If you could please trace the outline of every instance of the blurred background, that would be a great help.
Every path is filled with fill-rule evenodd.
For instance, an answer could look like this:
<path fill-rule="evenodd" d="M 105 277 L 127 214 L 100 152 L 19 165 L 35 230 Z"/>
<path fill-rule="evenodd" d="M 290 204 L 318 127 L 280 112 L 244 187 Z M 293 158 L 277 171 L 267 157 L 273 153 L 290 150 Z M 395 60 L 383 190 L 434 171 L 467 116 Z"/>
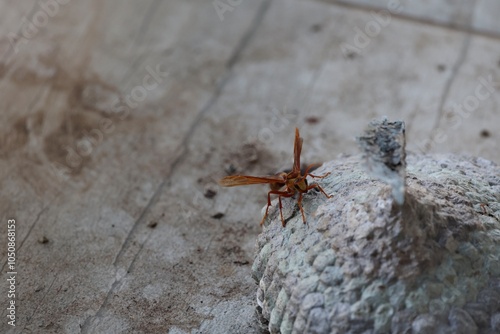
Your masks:
<path fill-rule="evenodd" d="M 500 3 L 494 0 L 454 1 L 352 0 L 348 1 L 282 0 L 167 0 L 122 1 L 112 0 L 48 0 L 15 2 L 2 0 L 0 4 L 0 210 L 2 217 L 0 235 L 6 236 L 8 219 L 16 219 L 17 309 L 15 329 L 5 322 L 7 309 L 3 306 L 1 331 L 50 333 L 139 332 L 198 333 L 260 333 L 255 311 L 255 283 L 250 275 L 256 237 L 268 187 L 262 186 L 222 189 L 215 182 L 227 174 L 265 175 L 291 167 L 295 126 L 304 138 L 302 162 L 311 163 L 333 160 L 341 154 L 359 154 L 355 140 L 371 119 L 383 117 L 406 122 L 408 151 L 417 154 L 448 152 L 478 156 L 500 163 L 500 22 L 498 18 Z M 2 247 L 2 275 L 6 276 L 7 247 Z M 0 296 L 1 305 L 9 304 L 6 282 Z"/>

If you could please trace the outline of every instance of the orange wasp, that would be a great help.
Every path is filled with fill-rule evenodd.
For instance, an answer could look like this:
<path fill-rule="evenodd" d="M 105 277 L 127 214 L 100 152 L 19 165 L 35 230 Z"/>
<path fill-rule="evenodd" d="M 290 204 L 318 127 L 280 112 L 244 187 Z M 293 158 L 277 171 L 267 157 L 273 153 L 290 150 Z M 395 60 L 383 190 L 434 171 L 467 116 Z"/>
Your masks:
<path fill-rule="evenodd" d="M 265 176 L 261 177 L 240 175 L 226 176 L 219 181 L 220 186 L 230 187 L 235 186 L 257 184 L 269 184 L 271 189 L 268 193 L 268 200 L 265 214 L 260 224 L 262 226 L 268 214 L 268 210 L 271 205 L 271 194 L 278 195 L 280 214 L 283 228 L 286 224 L 282 212 L 282 197 L 292 197 L 297 192 L 299 193 L 298 206 L 301 212 L 304 224 L 306 223 L 304 211 L 302 205 L 302 196 L 311 189 L 316 188 L 322 192 L 328 198 L 332 198 L 316 183 L 309 185 L 306 178 L 308 176 L 315 178 L 323 178 L 329 175 L 330 173 L 320 176 L 309 173 L 310 169 L 318 164 L 309 165 L 306 169 L 303 175 L 301 174 L 300 161 L 300 157 L 302 148 L 303 138 L 300 137 L 298 127 L 295 130 L 294 155 L 294 163 L 291 172 L 281 172 L 273 176 Z"/>

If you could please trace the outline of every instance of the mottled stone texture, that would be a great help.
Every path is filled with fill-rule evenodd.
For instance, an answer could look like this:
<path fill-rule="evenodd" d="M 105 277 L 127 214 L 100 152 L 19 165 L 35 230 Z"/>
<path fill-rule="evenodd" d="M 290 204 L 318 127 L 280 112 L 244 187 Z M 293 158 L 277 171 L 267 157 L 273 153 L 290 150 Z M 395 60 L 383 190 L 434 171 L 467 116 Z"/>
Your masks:
<path fill-rule="evenodd" d="M 262 324 L 274 333 L 498 333 L 500 325 L 500 168 L 493 163 L 483 159 L 449 155 L 408 155 L 407 160 L 405 202 L 400 207 L 391 194 L 391 187 L 374 179 L 365 172 L 361 157 L 348 157 L 327 163 L 318 170 L 317 175 L 331 170 L 331 176 L 319 181 L 325 192 L 336 195 L 330 200 L 311 190 L 303 200 L 308 222 L 304 225 L 293 200 L 285 199 L 283 213 L 290 218 L 285 229 L 281 225 L 275 204 L 257 243 L 257 254 L 253 267 L 253 276 L 259 285 L 257 297 Z"/>

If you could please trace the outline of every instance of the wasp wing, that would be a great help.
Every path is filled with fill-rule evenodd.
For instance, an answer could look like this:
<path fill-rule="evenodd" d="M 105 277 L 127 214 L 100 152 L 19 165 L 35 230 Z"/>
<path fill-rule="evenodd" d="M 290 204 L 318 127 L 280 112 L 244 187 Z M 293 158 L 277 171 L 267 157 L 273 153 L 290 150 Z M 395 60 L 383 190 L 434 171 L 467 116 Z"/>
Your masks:
<path fill-rule="evenodd" d="M 240 175 L 235 175 L 231 176 L 227 176 L 223 178 L 219 181 L 219 185 L 227 187 L 237 186 L 244 185 L 261 184 L 276 183 L 284 183 L 285 181 L 282 176 L 270 176 L 260 177 Z"/>
<path fill-rule="evenodd" d="M 296 128 L 295 131 L 294 152 L 294 163 L 292 172 L 297 173 L 300 175 L 301 168 L 300 163 L 300 157 L 302 148 L 303 138 L 301 138 L 299 132 L 298 128 Z"/>

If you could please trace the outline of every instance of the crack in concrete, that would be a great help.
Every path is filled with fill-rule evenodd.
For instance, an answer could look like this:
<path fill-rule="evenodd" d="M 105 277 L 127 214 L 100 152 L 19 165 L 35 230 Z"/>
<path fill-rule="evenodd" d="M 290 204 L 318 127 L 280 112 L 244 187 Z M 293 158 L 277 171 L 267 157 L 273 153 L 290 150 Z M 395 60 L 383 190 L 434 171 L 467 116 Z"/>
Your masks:
<path fill-rule="evenodd" d="M 154 0 L 148 7 L 146 13 L 141 21 L 141 23 L 139 29 L 135 38 L 134 39 L 133 45 L 136 45 L 143 37 L 149 28 L 150 25 L 152 21 L 152 19 L 157 11 L 158 7 L 162 1 L 163 0 Z"/>
<path fill-rule="evenodd" d="M 116 266 L 123 255 L 124 250 L 130 242 L 131 236 L 135 231 L 140 221 L 142 221 L 151 206 L 156 200 L 167 182 L 171 183 L 171 173 L 183 160 L 188 150 L 187 145 L 195 129 L 198 125 L 204 115 L 216 102 L 229 78 L 233 66 L 238 61 L 243 50 L 248 45 L 251 36 L 253 36 L 266 11 L 270 4 L 270 0 L 264 0 L 259 8 L 258 12 L 248 32 L 243 37 L 232 56 L 228 61 L 226 67 L 228 68 L 227 72 L 223 74 L 223 78 L 215 90 L 211 98 L 198 114 L 188 130 L 181 143 L 180 148 L 180 152 L 169 168 L 169 173 L 159 186 L 151 198 L 143 211 L 139 217 L 134 223 L 133 227 L 129 233 L 122 247 L 117 255 L 113 264 Z"/>
<path fill-rule="evenodd" d="M 130 68 L 124 76 L 123 79 L 126 85 L 130 85 L 130 80 L 133 78 L 136 71 L 139 66 L 139 64 L 142 64 L 144 59 L 147 56 L 143 53 L 142 52 L 139 56 L 134 59 L 130 67 Z M 120 98 L 125 97 L 123 96 L 127 94 L 120 94 Z"/>
<path fill-rule="evenodd" d="M 27 317 L 26 321 L 27 321 L 23 328 L 21 332 L 25 330 L 27 326 L 31 324 L 31 321 L 34 317 L 38 310 L 38 309 L 43 303 L 48 294 L 51 290 L 58 276 L 58 275 L 57 271 L 52 281 L 52 282 L 40 301 L 36 306 L 31 315 L 32 316 Z"/>
<path fill-rule="evenodd" d="M 148 241 L 152 234 L 153 230 L 151 230 L 151 231 L 146 238 L 143 243 L 141 243 L 139 248 L 137 252 L 135 254 L 129 266 L 126 274 L 127 274 L 133 270 L 135 263 L 144 246 Z"/>
<path fill-rule="evenodd" d="M 443 91 L 438 106 L 436 119 L 432 128 L 430 132 L 429 138 L 424 148 L 424 153 L 429 153 L 427 152 L 431 149 L 431 145 L 436 135 L 436 131 L 438 130 L 442 120 L 444 116 L 444 111 L 443 107 L 449 95 L 453 82 L 454 82 L 459 70 L 463 64 L 466 56 L 468 52 L 471 38 L 470 35 L 467 35 L 461 48 L 459 56 L 456 62 L 453 66 L 451 75 L 445 83 Z"/>
<path fill-rule="evenodd" d="M 324 34 L 325 47 L 323 49 L 321 53 L 322 56 L 320 58 L 324 60 L 321 64 L 316 70 L 313 75 L 310 82 L 308 83 L 301 100 L 304 101 L 298 113 L 300 116 L 301 110 L 305 110 L 305 114 L 307 115 L 309 109 L 306 107 L 311 104 L 312 98 L 312 93 L 316 84 L 319 80 L 324 70 L 327 65 L 327 60 L 332 59 L 332 55 L 336 48 L 336 43 L 331 43 L 329 46 L 327 42 L 331 39 L 330 34 Z"/>
<path fill-rule="evenodd" d="M 5 63 L 5 60 L 9 58 L 11 56 L 16 54 L 17 52 L 14 51 L 14 47 L 11 47 L 0 59 L 0 63 Z M 23 16 L 23 18 L 32 17 L 35 13 L 38 6 L 38 2 L 34 2 L 33 5 L 30 10 L 28 15 L 27 16 Z M 18 31 L 14 34 L 17 36 L 21 33 L 23 26 L 22 24 L 17 30 Z M 15 46 L 16 48 L 19 41 L 17 41 L 15 42 Z"/>
<path fill-rule="evenodd" d="M 188 150 L 187 145 L 194 131 L 199 124 L 202 118 L 212 107 L 217 101 L 221 94 L 223 89 L 231 76 L 233 67 L 240 60 L 242 52 L 248 45 L 261 23 L 270 5 L 272 0 L 263 0 L 260 5 L 250 27 L 240 40 L 233 53 L 226 63 L 226 72 L 223 74 L 210 99 L 198 113 L 182 140 L 180 147 L 180 153 L 171 165 L 168 174 L 162 181 L 129 232 L 113 263 L 116 268 L 124 255 L 125 249 L 128 249 L 137 230 L 152 206 L 156 204 L 157 200 L 166 184 L 171 182 L 172 171 L 182 162 Z M 81 328 L 81 333 L 89 333 L 93 318 L 102 318 L 103 313 L 109 301 L 117 286 L 128 273 L 136 258 L 143 248 L 144 244 L 149 237 L 143 242 L 128 267 L 127 273 L 120 279 L 116 278 L 106 296 L 103 302 L 94 316 L 90 316 L 86 318 Z"/>
<path fill-rule="evenodd" d="M 434 124 L 430 132 L 429 138 L 424 148 L 424 153 L 428 153 L 435 138 L 437 130 L 439 129 L 441 122 L 444 116 L 444 111 L 443 107 L 450 93 L 451 87 L 457 76 L 460 69 L 465 61 L 467 54 L 469 50 L 471 38 L 471 34 L 466 34 L 466 35 L 456 62 L 452 68 L 451 74 L 445 84 L 438 106 L 436 119 Z M 472 19 L 476 6 L 477 1 L 474 1 L 468 20 L 468 25 L 470 26 Z"/>
<path fill-rule="evenodd" d="M 19 255 L 19 252 L 25 242 L 29 237 L 34 227 L 38 222 L 41 216 L 51 205 L 58 197 L 59 196 L 55 196 L 54 199 L 42 208 L 37 215 L 34 221 L 31 225 L 29 229 L 27 234 L 25 236 L 21 241 L 16 249 L 17 254 L 15 255 Z M 2 271 L 3 272 L 5 267 L 7 263 L 7 259 L 2 266 L 1 272 Z"/>
<path fill-rule="evenodd" d="M 144 17 L 141 21 L 138 31 L 133 43 L 130 45 L 137 45 L 143 37 L 149 28 L 153 17 L 156 12 L 161 0 L 154 0 L 149 6 Z M 130 68 L 124 76 L 124 82 L 128 85 L 139 64 L 143 62 L 143 61 L 147 54 L 142 53 L 134 59 Z"/>
<path fill-rule="evenodd" d="M 28 325 L 30 325 L 31 321 L 34 317 L 38 310 L 40 306 L 44 304 L 44 301 L 54 285 L 59 275 L 59 271 L 55 271 L 55 274 L 53 279 L 50 285 L 47 290 L 44 294 L 39 303 L 38 303 L 30 316 L 26 318 L 27 323 L 23 327 L 22 331 L 24 331 Z M 66 252 L 66 254 L 63 260 L 64 263 L 69 256 L 69 252 Z M 61 289 L 62 285 L 58 290 L 56 294 L 57 295 Z"/>
<path fill-rule="evenodd" d="M 425 25 L 447 29 L 453 31 L 465 33 L 476 36 L 480 36 L 500 40 L 500 34 L 490 31 L 476 29 L 471 27 L 473 14 L 475 11 L 477 1 L 474 1 L 474 4 L 470 7 L 473 9 L 469 11 L 471 20 L 468 21 L 466 25 L 460 25 L 454 22 L 439 22 L 429 18 L 412 16 L 409 14 L 391 13 L 391 17 L 406 21 L 417 23 Z M 339 7 L 355 10 L 367 12 L 379 10 L 387 10 L 387 8 L 373 5 L 359 4 L 338 0 L 312 0 L 314 1 L 326 3 Z"/>

